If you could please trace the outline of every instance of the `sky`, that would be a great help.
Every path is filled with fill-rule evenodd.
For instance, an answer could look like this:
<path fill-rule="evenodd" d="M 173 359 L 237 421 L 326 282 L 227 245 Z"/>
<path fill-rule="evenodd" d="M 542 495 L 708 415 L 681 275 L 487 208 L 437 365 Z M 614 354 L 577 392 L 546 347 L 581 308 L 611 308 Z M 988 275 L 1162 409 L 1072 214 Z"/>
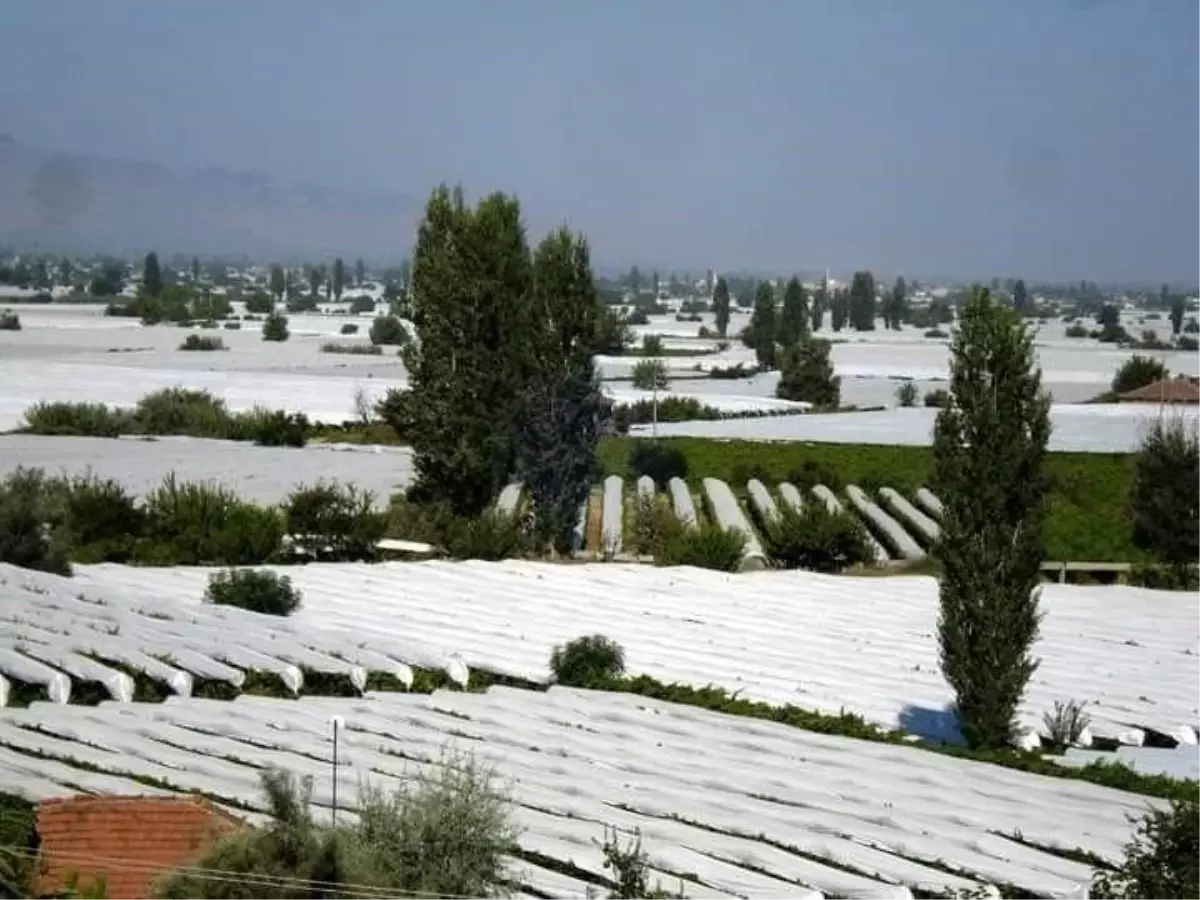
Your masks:
<path fill-rule="evenodd" d="M 1200 250 L 1198 153 L 1198 6 L 1196 0 L 561 0 L 175 0 L 169 1 L 4 0 L 0 72 L 0 130 L 39 147 L 179 165 L 226 168 L 356 191 L 397 191 L 423 198 L 437 182 L 461 183 L 471 196 L 498 189 L 518 194 L 532 236 L 563 222 L 589 236 L 597 262 L 621 266 L 807 271 L 870 268 L 878 274 L 1196 283 Z"/>

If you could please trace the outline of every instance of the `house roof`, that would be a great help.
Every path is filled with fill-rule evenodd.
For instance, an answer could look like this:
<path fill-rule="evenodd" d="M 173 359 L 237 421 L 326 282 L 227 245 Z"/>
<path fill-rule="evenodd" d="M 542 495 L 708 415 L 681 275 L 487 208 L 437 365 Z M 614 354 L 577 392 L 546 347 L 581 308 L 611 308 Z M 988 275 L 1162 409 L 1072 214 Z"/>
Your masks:
<path fill-rule="evenodd" d="M 1118 402 L 1132 402 L 1186 404 L 1200 404 L 1200 378 L 1183 375 L 1173 378 L 1163 379 L 1133 390 L 1118 395 Z"/>

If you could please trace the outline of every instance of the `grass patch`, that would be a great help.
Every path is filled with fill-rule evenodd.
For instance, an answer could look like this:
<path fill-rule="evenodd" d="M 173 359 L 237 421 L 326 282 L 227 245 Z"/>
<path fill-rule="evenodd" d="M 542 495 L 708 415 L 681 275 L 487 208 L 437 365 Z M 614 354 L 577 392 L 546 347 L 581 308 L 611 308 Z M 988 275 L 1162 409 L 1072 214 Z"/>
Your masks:
<path fill-rule="evenodd" d="M 383 351 L 382 347 L 378 345 L 367 343 L 333 342 L 325 342 L 320 347 L 321 352 L 333 354 L 358 355 L 366 355 L 377 356 L 382 355 Z"/>
<path fill-rule="evenodd" d="M 932 469 L 932 448 L 818 443 L 740 441 L 681 437 L 660 439 L 660 443 L 679 449 L 687 460 L 687 480 L 694 484 L 707 476 L 725 480 L 735 487 L 747 472 L 756 474 L 770 488 L 796 470 L 807 467 L 834 472 L 844 484 L 891 486 L 909 499 L 918 487 L 928 486 Z M 1145 562 L 1145 555 L 1133 546 L 1127 502 L 1133 469 L 1133 454 L 1050 453 L 1046 464 L 1053 484 L 1045 536 L 1049 561 L 1084 561 Z M 611 436 L 600 443 L 599 456 L 605 474 L 616 474 L 632 482 L 628 456 L 637 439 Z M 841 485 L 828 485 L 836 491 Z"/>

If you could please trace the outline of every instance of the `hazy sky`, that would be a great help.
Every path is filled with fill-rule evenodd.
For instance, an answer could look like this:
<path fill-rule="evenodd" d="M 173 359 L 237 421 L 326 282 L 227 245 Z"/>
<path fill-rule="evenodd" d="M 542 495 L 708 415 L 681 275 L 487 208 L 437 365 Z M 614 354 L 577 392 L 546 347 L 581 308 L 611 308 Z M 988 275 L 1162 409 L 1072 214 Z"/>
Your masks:
<path fill-rule="evenodd" d="M 689 267 L 803 269 L 868 267 L 883 273 L 1196 281 L 1200 250 L 1198 154 L 1198 5 L 1196 0 L 828 0 L 208 0 L 155 1 L 3 0 L 0 64 L 0 128 L 26 144 L 176 164 L 221 167 L 355 190 L 389 189 L 424 196 L 438 180 L 461 181 L 471 194 L 499 188 L 519 194 L 532 232 L 565 221 L 588 234 L 601 263 Z"/>

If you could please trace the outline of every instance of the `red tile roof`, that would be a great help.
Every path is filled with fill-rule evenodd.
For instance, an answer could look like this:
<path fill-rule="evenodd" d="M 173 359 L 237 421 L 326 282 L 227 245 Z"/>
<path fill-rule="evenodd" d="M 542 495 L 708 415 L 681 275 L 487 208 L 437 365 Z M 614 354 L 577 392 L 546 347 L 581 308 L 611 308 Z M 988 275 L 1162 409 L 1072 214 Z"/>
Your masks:
<path fill-rule="evenodd" d="M 1118 395 L 1118 402 L 1170 403 L 1175 404 L 1200 404 L 1200 378 L 1181 375 L 1174 378 L 1164 379 L 1131 391 Z"/>

